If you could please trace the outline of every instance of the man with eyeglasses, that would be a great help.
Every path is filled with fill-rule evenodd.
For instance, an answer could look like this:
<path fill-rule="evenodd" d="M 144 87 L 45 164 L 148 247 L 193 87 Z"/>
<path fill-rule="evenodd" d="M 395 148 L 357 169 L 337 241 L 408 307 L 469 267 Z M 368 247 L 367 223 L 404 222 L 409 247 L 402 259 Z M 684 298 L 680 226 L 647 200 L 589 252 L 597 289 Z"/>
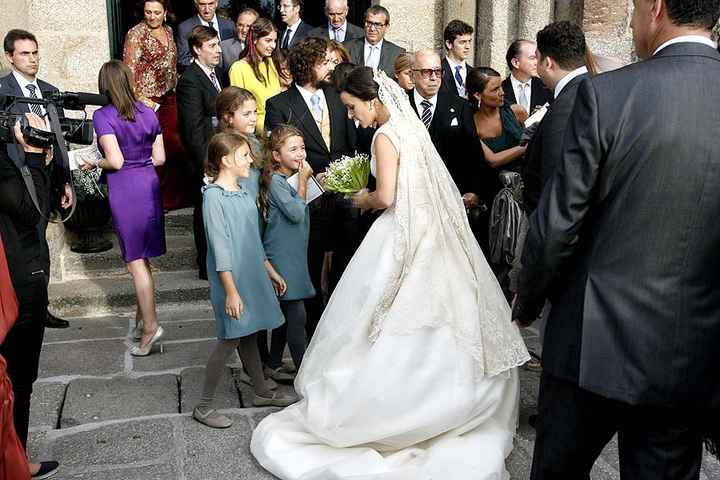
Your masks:
<path fill-rule="evenodd" d="M 325 0 L 325 13 L 328 18 L 328 24 L 319 26 L 310 32 L 309 35 L 328 39 L 340 42 L 340 43 L 354 39 L 360 39 L 364 37 L 364 33 L 363 29 L 347 21 L 347 17 L 349 9 L 347 0 Z"/>
<path fill-rule="evenodd" d="M 369 66 L 374 69 L 383 71 L 390 77 L 394 77 L 394 62 L 399 55 L 406 50 L 383 38 L 389 29 L 390 17 L 387 9 L 378 5 L 369 7 L 365 14 L 365 21 L 364 38 L 346 41 L 344 45 L 348 48 L 352 62 L 357 65 Z"/>
<path fill-rule="evenodd" d="M 282 22 L 286 25 L 280 34 L 280 47 L 285 52 L 302 41 L 314 28 L 302 20 L 301 15 L 302 4 L 301 0 L 281 0 L 279 4 L 278 8 Z"/>
<path fill-rule="evenodd" d="M 220 41 L 236 37 L 236 28 L 234 22 L 226 18 L 220 17 L 215 14 L 218 6 L 218 0 L 194 0 L 197 14 L 179 24 L 176 42 L 178 50 L 178 67 L 181 72 L 194 62 L 188 42 L 188 38 L 193 28 L 199 25 L 209 26 L 218 32 Z"/>

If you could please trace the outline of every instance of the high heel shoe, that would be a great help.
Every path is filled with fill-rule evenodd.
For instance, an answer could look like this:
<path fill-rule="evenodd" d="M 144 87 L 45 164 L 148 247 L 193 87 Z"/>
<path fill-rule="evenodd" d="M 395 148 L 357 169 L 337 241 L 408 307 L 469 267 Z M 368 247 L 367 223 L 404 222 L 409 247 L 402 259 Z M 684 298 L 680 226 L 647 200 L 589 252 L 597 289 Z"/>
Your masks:
<path fill-rule="evenodd" d="M 162 336 L 164 332 L 162 327 L 159 325 L 149 342 L 144 346 L 133 346 L 130 350 L 130 355 L 138 357 L 142 357 L 150 355 L 153 346 Z M 162 351 L 162 345 L 161 347 L 161 353 Z"/>
<path fill-rule="evenodd" d="M 137 322 L 134 328 L 132 333 L 134 342 L 135 341 L 139 341 L 142 339 L 143 333 L 144 325 L 143 321 L 138 321 L 140 322 Z"/>

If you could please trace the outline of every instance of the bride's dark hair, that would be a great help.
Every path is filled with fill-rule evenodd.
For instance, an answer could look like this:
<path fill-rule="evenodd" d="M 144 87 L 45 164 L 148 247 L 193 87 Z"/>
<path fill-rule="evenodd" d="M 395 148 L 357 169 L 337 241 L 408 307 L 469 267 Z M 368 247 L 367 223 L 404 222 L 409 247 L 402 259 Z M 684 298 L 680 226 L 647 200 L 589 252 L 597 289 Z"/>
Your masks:
<path fill-rule="evenodd" d="M 340 92 L 345 92 L 364 101 L 369 101 L 378 98 L 379 85 L 374 81 L 372 68 L 363 66 L 359 66 L 352 70 L 341 83 L 339 89 Z"/>

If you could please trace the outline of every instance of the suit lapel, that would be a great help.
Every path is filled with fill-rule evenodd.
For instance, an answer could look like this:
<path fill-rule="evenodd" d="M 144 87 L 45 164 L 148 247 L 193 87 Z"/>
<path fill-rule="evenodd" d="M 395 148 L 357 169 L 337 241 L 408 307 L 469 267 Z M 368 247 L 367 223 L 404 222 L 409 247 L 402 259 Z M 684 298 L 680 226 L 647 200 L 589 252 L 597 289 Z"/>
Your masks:
<path fill-rule="evenodd" d="M 11 73 L 3 79 L 3 86 L 2 90 L 6 91 L 10 95 L 18 97 L 22 97 L 26 96 L 12 73 Z M 16 103 L 13 107 L 13 111 L 17 113 L 29 113 L 30 111 L 28 104 L 22 103 Z"/>
<path fill-rule="evenodd" d="M 429 131 L 433 132 L 441 126 L 442 118 L 448 110 L 448 97 L 441 92 L 438 92 L 437 100 L 430 126 Z"/>
<path fill-rule="evenodd" d="M 301 94 L 294 84 L 290 89 L 290 93 L 289 98 L 290 102 L 290 106 L 298 120 L 297 125 L 313 138 L 314 141 L 322 147 L 322 149 L 327 151 L 327 146 L 317 125 L 310 111 Z"/>
<path fill-rule="evenodd" d="M 331 140 L 330 151 L 332 151 L 333 147 L 342 143 L 342 139 L 336 137 L 345 129 L 338 128 L 345 120 L 347 115 L 347 111 L 345 107 L 336 95 L 331 91 L 331 87 L 326 87 L 322 89 L 325 93 L 326 102 L 328 109 L 331 133 Z"/>

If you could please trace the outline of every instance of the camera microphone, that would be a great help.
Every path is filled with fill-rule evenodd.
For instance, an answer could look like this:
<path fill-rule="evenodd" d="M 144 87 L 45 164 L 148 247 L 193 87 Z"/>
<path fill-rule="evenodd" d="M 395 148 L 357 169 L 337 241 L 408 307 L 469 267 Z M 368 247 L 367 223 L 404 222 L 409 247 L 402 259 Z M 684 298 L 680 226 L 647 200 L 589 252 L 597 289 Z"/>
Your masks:
<path fill-rule="evenodd" d="M 82 92 L 55 92 L 49 95 L 49 98 L 56 103 L 62 106 L 62 108 L 70 110 L 83 110 L 87 105 L 98 106 L 103 106 L 108 105 L 109 101 L 106 95 Z"/>

